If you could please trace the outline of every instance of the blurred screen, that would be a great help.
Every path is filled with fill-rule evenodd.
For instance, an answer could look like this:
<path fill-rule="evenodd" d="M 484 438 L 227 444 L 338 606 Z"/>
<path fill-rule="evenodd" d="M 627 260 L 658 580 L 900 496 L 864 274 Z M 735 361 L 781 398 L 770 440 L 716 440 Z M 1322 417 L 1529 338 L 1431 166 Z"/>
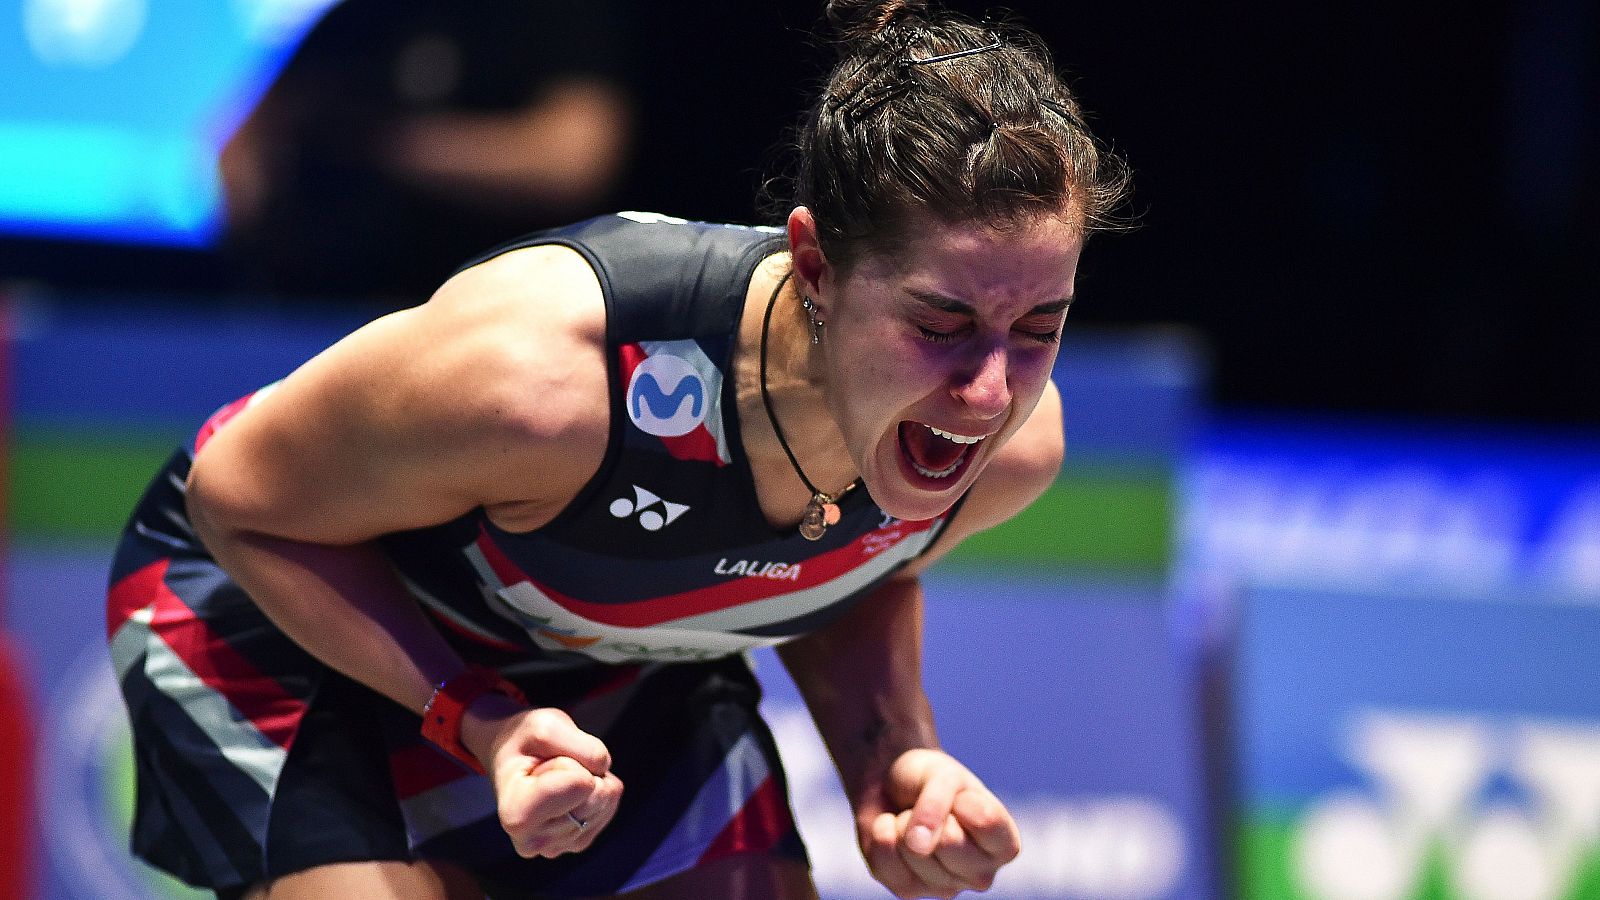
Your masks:
<path fill-rule="evenodd" d="M 190 247 L 206 247 L 219 230 L 222 208 L 216 161 L 222 146 L 312 25 L 335 0 L 0 0 L 0 171 L 0 234 Z"/>

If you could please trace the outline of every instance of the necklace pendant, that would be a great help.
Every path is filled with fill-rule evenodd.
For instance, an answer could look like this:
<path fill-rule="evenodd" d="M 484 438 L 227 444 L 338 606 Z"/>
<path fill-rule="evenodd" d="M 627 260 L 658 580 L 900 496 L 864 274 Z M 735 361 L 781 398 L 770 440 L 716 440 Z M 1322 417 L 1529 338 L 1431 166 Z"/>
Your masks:
<path fill-rule="evenodd" d="M 806 540 L 816 541 L 823 537 L 829 525 L 836 523 L 839 517 L 838 508 L 827 495 L 818 493 L 813 495 L 806 507 L 799 526 L 800 533 Z"/>

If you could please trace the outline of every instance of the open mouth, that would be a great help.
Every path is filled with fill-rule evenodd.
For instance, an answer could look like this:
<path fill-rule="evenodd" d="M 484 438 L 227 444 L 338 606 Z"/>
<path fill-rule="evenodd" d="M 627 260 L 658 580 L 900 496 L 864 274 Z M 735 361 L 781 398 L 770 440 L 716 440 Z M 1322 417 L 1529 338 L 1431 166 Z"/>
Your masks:
<path fill-rule="evenodd" d="M 902 421 L 897 429 L 902 457 L 912 471 L 930 482 L 941 482 L 952 478 L 962 471 L 974 453 L 976 445 L 987 435 L 969 436 L 946 431 L 919 422 Z"/>

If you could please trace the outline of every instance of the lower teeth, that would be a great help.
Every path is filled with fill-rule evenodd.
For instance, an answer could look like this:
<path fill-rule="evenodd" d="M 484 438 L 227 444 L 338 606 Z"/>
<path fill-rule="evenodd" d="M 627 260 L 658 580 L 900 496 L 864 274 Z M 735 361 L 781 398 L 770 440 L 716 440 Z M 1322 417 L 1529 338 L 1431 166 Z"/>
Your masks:
<path fill-rule="evenodd" d="M 937 471 L 928 469 L 911 460 L 912 467 L 922 476 L 936 479 L 949 477 L 959 468 L 965 457 L 965 451 L 950 466 L 945 469 Z"/>

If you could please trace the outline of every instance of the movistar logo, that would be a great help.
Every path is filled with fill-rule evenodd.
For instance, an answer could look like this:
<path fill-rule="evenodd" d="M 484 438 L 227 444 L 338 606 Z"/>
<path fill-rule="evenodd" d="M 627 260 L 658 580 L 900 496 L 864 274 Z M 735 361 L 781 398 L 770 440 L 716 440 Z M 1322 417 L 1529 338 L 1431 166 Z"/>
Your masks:
<path fill-rule="evenodd" d="M 652 375 L 647 373 L 638 379 L 633 397 L 634 406 L 633 415 L 636 419 L 644 419 L 648 408 L 649 415 L 661 420 L 677 418 L 685 400 L 690 401 L 689 416 L 698 419 L 703 418 L 704 395 L 702 386 L 698 379 L 684 379 L 669 393 L 663 390 L 658 380 Z"/>
<path fill-rule="evenodd" d="M 686 359 L 666 353 L 659 353 L 643 359 L 633 372 L 627 392 L 628 413 L 633 423 L 646 433 L 663 437 L 675 437 L 690 433 L 706 419 L 708 401 L 704 379 Z"/>

